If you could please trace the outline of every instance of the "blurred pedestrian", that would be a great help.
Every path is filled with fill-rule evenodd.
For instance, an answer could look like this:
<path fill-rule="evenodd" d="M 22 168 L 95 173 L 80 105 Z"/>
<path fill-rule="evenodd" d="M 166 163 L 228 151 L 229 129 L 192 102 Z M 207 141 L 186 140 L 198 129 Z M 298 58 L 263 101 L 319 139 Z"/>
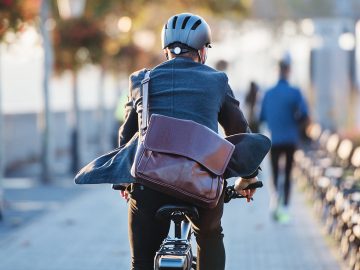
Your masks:
<path fill-rule="evenodd" d="M 257 112 L 258 112 L 257 108 L 258 102 L 258 93 L 259 89 L 257 84 L 253 81 L 251 81 L 250 86 L 245 98 L 245 102 L 247 109 L 247 119 L 249 123 L 249 126 L 252 131 L 252 132 L 256 133 L 259 131 L 258 118 Z"/>
<path fill-rule="evenodd" d="M 227 70 L 228 66 L 228 62 L 226 60 L 222 59 L 221 59 L 217 61 L 215 65 L 215 67 L 218 71 L 222 71 L 225 72 Z"/>
<path fill-rule="evenodd" d="M 308 111 L 306 102 L 299 89 L 290 85 L 288 81 L 291 69 L 291 62 L 289 57 L 286 57 L 279 62 L 280 78 L 276 85 L 267 91 L 264 96 L 262 103 L 260 115 L 260 121 L 266 123 L 270 131 L 272 139 L 271 158 L 271 163 L 273 178 L 273 183 L 274 187 L 271 202 L 272 215 L 275 220 L 281 223 L 288 223 L 290 220 L 289 209 L 288 211 L 291 188 L 291 173 L 293 162 L 293 156 L 300 138 L 300 132 L 299 130 L 308 119 Z M 279 192 L 279 179 L 280 169 L 284 176 L 283 192 Z M 285 168 L 280 168 L 279 161 L 281 156 L 286 156 Z"/>

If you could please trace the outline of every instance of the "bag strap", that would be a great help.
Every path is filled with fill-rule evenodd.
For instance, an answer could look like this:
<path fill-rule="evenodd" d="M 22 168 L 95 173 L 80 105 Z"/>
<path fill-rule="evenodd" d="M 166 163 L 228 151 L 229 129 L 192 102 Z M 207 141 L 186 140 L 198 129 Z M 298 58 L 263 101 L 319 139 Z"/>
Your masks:
<path fill-rule="evenodd" d="M 142 119 L 141 124 L 141 131 L 145 131 L 148 125 L 149 112 L 148 105 L 148 99 L 149 93 L 148 95 L 149 90 L 150 72 L 150 70 L 147 70 L 144 78 L 141 82 L 142 86 L 142 106 L 143 106 L 142 110 L 141 119 Z"/>

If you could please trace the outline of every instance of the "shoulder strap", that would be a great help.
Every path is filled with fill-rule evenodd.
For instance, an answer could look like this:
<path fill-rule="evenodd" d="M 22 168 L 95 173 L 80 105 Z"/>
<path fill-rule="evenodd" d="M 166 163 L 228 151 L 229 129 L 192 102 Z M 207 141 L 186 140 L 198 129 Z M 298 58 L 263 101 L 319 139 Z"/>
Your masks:
<path fill-rule="evenodd" d="M 150 76 L 150 70 L 147 70 L 144 78 L 141 82 L 142 86 L 142 103 L 143 109 L 142 107 L 142 112 L 141 119 L 142 117 L 141 126 L 141 130 L 143 131 L 147 128 L 148 122 L 148 113 L 149 115 L 148 106 L 148 96 Z"/>

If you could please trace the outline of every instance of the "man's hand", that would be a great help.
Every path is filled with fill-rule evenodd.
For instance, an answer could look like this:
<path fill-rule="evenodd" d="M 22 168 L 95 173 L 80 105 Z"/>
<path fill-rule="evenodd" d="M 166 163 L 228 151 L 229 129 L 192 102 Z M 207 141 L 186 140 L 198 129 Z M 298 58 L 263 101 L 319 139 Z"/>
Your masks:
<path fill-rule="evenodd" d="M 234 188 L 236 192 L 243 196 L 247 198 L 247 202 L 250 202 L 251 198 L 252 198 L 256 191 L 256 189 L 247 189 L 246 187 L 249 185 L 258 181 L 258 178 L 256 177 L 248 179 L 241 178 L 238 178 L 235 182 Z"/>
<path fill-rule="evenodd" d="M 129 195 L 130 195 L 128 191 L 126 190 L 120 190 L 120 196 L 127 201 L 129 201 L 130 197 Z"/>

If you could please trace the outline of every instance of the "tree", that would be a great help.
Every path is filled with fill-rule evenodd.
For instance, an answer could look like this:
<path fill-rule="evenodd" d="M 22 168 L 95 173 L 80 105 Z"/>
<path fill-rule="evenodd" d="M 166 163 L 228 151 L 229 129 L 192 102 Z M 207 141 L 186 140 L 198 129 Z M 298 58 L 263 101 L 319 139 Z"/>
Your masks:
<path fill-rule="evenodd" d="M 40 29 L 42 34 L 44 53 L 44 70 L 43 87 L 44 107 L 42 113 L 41 129 L 42 139 L 42 149 L 41 153 L 42 173 L 41 178 L 43 183 L 48 183 L 51 181 L 50 150 L 51 141 L 50 128 L 51 123 L 50 118 L 49 91 L 49 84 L 53 68 L 53 54 L 51 41 L 49 31 L 46 26 L 48 20 L 50 16 L 50 0 L 43 0 L 41 5 L 40 16 Z"/>
<path fill-rule="evenodd" d="M 2 43 L 7 32 L 13 32 L 15 33 L 23 30 L 25 26 L 25 23 L 33 20 L 36 14 L 36 6 L 39 2 L 39 0 L 0 0 L 0 64 L 1 62 L 1 55 Z M 3 216 L 2 212 L 3 208 L 3 181 L 5 164 L 4 160 L 5 158 L 3 140 L 3 118 L 2 103 L 1 64 L 0 66 L 0 220 L 2 220 Z"/>
<path fill-rule="evenodd" d="M 71 136 L 72 148 L 72 170 L 75 174 L 80 167 L 79 152 L 79 123 L 80 115 L 78 91 L 78 71 L 85 63 L 100 63 L 103 57 L 103 50 L 104 34 L 97 22 L 85 17 L 81 17 L 64 20 L 59 20 L 57 26 L 54 37 L 55 57 L 55 70 L 60 73 L 66 70 L 71 70 L 72 74 L 73 96 L 72 132 Z"/>

